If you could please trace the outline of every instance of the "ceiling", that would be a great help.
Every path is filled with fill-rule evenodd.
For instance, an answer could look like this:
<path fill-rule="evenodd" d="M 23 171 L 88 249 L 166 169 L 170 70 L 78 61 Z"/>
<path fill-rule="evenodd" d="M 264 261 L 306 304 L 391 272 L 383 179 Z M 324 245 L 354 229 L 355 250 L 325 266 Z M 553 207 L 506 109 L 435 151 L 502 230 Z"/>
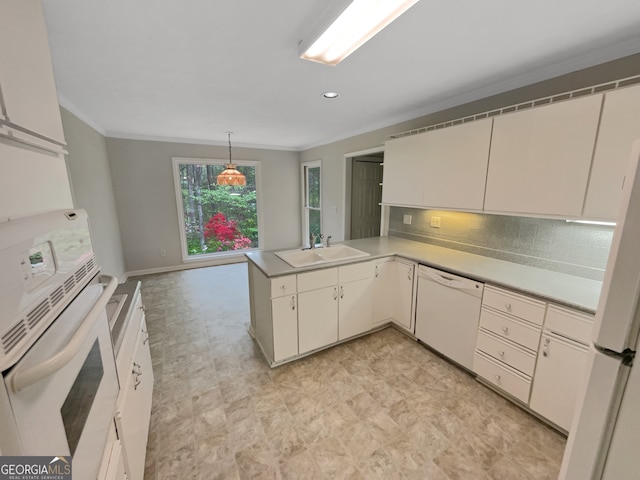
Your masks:
<path fill-rule="evenodd" d="M 292 150 L 302 150 L 327 143 L 613 59 L 640 52 L 640 2 L 636 0 L 489 0 L 422 0 L 335 68 L 299 59 L 297 45 L 325 9 L 328 0 L 43 0 L 60 103 L 107 136 L 129 138 L 225 144 L 227 131 L 233 131 L 233 145 Z M 340 97 L 330 100 L 321 97 L 324 91 L 339 91 Z"/>

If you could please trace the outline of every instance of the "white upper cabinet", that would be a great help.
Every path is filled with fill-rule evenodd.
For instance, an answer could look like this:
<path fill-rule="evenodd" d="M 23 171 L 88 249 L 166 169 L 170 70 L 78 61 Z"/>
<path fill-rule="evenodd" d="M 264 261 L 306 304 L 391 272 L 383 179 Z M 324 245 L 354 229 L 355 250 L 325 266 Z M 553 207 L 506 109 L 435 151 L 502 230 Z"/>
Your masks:
<path fill-rule="evenodd" d="M 424 153 L 426 142 L 426 134 L 423 133 L 390 140 L 385 143 L 382 203 L 395 205 L 422 206 L 425 171 Z"/>
<path fill-rule="evenodd" d="M 483 206 L 485 181 L 491 136 L 492 120 L 486 119 L 391 140 L 385 143 L 385 150 L 383 188 L 383 203 L 390 204 L 482 211 Z"/>
<path fill-rule="evenodd" d="M 425 148 L 423 153 L 425 173 L 422 205 L 426 207 L 482 211 L 483 206 L 492 124 L 492 119 L 486 119 L 428 132 L 425 135 Z"/>
<path fill-rule="evenodd" d="M 42 146 L 43 142 L 51 142 L 59 147 L 65 143 L 49 48 L 47 32 L 40 0 L 7 0 L 0 2 L 0 125 L 0 134 L 11 135 L 28 143 Z"/>
<path fill-rule="evenodd" d="M 622 185 L 630 158 L 632 142 L 640 137 L 640 85 L 633 86 L 605 93 L 604 103 L 592 167 L 583 214 L 584 218 L 599 219 L 615 219 L 618 212 Z"/>
<path fill-rule="evenodd" d="M 598 94 L 503 115 L 494 118 L 484 209 L 489 212 L 497 212 L 545 215 L 576 218 L 581 216 L 591 164 L 603 95 Z"/>

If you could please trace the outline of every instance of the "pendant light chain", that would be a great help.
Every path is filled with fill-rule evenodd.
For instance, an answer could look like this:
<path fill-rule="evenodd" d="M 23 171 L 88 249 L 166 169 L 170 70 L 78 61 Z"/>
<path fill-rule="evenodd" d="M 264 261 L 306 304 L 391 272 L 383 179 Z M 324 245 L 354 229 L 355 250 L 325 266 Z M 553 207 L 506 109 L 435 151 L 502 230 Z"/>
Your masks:
<path fill-rule="evenodd" d="M 217 185 L 238 186 L 242 186 L 246 185 L 246 179 L 245 175 L 240 172 L 232 162 L 232 155 L 230 137 L 233 132 L 226 132 L 228 136 L 229 156 L 229 162 L 225 166 L 225 170 L 217 176 Z"/>

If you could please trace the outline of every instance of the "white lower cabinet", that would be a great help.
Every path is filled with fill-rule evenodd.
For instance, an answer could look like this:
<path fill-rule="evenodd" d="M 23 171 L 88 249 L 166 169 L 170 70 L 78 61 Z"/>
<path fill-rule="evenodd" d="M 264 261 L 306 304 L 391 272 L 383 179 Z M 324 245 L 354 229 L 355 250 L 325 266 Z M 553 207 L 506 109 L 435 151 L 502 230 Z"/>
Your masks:
<path fill-rule="evenodd" d="M 588 346 L 575 340 L 588 341 L 588 336 L 584 335 L 586 329 L 592 326 L 592 316 L 550 305 L 538 353 L 536 369 L 531 395 L 530 404 L 531 409 L 565 430 L 570 431 L 577 394 L 585 377 L 585 373 L 588 350 Z"/>
<path fill-rule="evenodd" d="M 473 370 L 482 378 L 523 403 L 528 403 L 539 341 L 546 308 L 546 303 L 518 293 L 487 285 L 484 291 Z"/>
<path fill-rule="evenodd" d="M 338 268 L 339 284 L 338 321 L 338 339 L 342 340 L 368 331 L 373 328 L 373 283 L 375 272 L 375 262 L 365 262 L 352 265 L 343 266 Z"/>
<path fill-rule="evenodd" d="M 375 262 L 373 312 L 373 326 L 380 325 L 390 320 L 408 331 L 413 331 L 413 309 L 415 268 L 416 263 L 399 259 L 391 258 Z"/>
<path fill-rule="evenodd" d="M 474 370 L 480 378 L 498 388 L 529 407 L 533 411 L 560 428 L 569 431 L 578 392 L 584 379 L 588 349 L 593 323 L 593 316 L 585 313 L 551 304 L 491 286 L 486 286 L 474 361 Z"/>
<path fill-rule="evenodd" d="M 133 303 L 134 307 L 126 326 L 125 339 L 135 338 L 134 342 L 124 341 L 119 352 L 117 360 L 120 385 L 120 391 L 116 408 L 115 421 L 119 439 L 122 444 L 124 466 L 129 480 L 142 480 L 144 476 L 146 449 L 149 429 L 154 379 L 149 342 L 142 302 L 138 289 Z"/>
<path fill-rule="evenodd" d="M 304 353 L 338 342 L 338 287 L 336 285 L 298 294 L 298 303 L 299 307 L 298 316 L 299 353 Z"/>
<path fill-rule="evenodd" d="M 273 341 L 273 353 L 274 361 L 279 361 L 298 354 L 298 328 L 297 297 L 296 294 L 272 299 L 272 306 L 273 328 L 274 332 Z"/>

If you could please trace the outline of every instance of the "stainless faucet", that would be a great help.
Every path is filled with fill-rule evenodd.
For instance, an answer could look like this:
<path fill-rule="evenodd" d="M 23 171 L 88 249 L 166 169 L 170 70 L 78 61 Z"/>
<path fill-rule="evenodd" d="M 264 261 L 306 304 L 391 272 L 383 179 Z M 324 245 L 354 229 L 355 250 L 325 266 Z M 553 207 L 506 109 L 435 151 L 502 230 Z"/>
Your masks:
<path fill-rule="evenodd" d="M 314 249 L 316 244 L 317 236 L 313 233 L 311 233 L 310 236 L 310 247 L 308 248 Z"/>
<path fill-rule="evenodd" d="M 330 243 L 332 236 L 330 235 L 326 237 L 326 247 L 330 247 Z"/>

